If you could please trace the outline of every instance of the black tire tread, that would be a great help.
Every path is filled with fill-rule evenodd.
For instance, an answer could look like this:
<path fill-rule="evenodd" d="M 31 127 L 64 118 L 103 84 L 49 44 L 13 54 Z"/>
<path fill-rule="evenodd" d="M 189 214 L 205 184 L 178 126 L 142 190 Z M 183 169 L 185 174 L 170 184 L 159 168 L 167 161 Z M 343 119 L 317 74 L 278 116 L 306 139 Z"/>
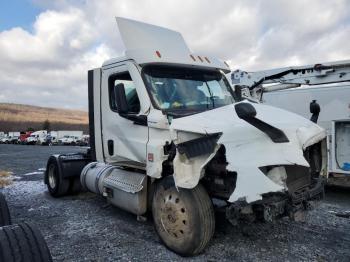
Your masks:
<path fill-rule="evenodd" d="M 69 194 L 70 184 L 70 180 L 68 179 L 64 179 L 60 173 L 60 171 L 58 163 L 56 158 L 54 157 L 50 157 L 48 161 L 46 170 L 45 175 L 45 180 L 47 184 L 48 192 L 49 190 L 50 195 L 57 198 L 58 197 L 64 196 Z M 58 176 L 56 179 L 56 188 L 52 189 L 50 189 L 50 186 L 48 180 L 48 175 L 49 169 L 51 164 L 54 164 L 56 169 L 56 175 Z"/>
<path fill-rule="evenodd" d="M 5 198 L 3 194 L 1 192 L 0 194 L 0 226 L 10 225 L 11 223 L 11 217 L 10 215 L 8 206 Z"/>
<path fill-rule="evenodd" d="M 204 226 L 202 227 L 203 235 L 204 235 L 200 244 L 197 248 L 193 253 L 193 255 L 196 255 L 201 253 L 207 245 L 212 237 L 213 237 L 215 230 L 215 215 L 213 207 L 211 200 L 206 191 L 204 187 L 200 184 L 193 189 L 193 192 L 194 196 L 199 204 L 198 209 L 200 216 Z"/>
<path fill-rule="evenodd" d="M 0 255 L 1 261 L 11 262 L 22 261 L 28 261 L 41 262 L 52 261 L 51 255 L 49 250 L 43 237 L 37 228 L 32 225 L 25 223 L 21 224 L 1 227 L 0 230 Z"/>

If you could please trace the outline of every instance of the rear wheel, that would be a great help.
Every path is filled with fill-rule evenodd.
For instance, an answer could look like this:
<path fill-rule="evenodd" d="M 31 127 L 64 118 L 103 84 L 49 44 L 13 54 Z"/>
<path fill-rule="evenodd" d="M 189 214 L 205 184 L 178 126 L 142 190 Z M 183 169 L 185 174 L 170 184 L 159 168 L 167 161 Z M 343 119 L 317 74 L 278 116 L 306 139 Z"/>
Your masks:
<path fill-rule="evenodd" d="M 178 189 L 175 187 L 173 177 L 166 177 L 156 184 L 152 205 L 152 211 L 156 230 L 159 236 L 166 246 L 173 251 L 183 256 L 191 256 L 196 255 L 203 251 L 209 242 L 215 231 L 215 217 L 213 207 L 211 200 L 203 186 L 199 184 L 194 189 Z"/>
<path fill-rule="evenodd" d="M 1 192 L 0 195 L 0 226 L 10 225 L 11 223 L 11 219 L 7 203 L 5 198 L 3 194 Z"/>
<path fill-rule="evenodd" d="M 22 224 L 0 227 L 0 261 L 12 262 L 21 261 L 26 261 L 43 262 L 52 261 L 51 255 L 46 243 L 43 237 L 38 229 L 32 225 L 26 223 Z"/>
<path fill-rule="evenodd" d="M 46 181 L 48 190 L 50 194 L 54 197 L 58 197 L 66 195 L 68 192 L 70 184 L 70 182 L 68 179 L 64 179 L 60 173 L 59 167 L 56 158 L 53 157 L 49 159 L 46 172 Z"/>

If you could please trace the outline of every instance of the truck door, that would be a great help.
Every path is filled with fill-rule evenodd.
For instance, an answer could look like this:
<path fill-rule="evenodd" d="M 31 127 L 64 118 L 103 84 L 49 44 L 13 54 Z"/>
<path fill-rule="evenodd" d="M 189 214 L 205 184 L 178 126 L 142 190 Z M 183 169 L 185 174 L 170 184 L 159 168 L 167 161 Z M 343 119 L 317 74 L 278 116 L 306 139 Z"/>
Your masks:
<path fill-rule="evenodd" d="M 121 116 L 118 112 L 117 101 L 117 85 L 123 83 L 129 111 L 128 114 L 136 116 L 142 114 L 140 110 L 142 107 L 139 99 L 141 91 L 136 87 L 140 80 L 134 78 L 141 78 L 140 75 L 132 75 L 127 65 L 122 65 L 110 69 L 104 70 L 102 74 L 101 101 L 101 118 L 102 130 L 103 150 L 104 158 L 107 163 L 116 163 L 143 168 L 146 163 L 146 149 L 148 138 L 148 131 L 147 122 L 141 123 L 125 116 Z"/>

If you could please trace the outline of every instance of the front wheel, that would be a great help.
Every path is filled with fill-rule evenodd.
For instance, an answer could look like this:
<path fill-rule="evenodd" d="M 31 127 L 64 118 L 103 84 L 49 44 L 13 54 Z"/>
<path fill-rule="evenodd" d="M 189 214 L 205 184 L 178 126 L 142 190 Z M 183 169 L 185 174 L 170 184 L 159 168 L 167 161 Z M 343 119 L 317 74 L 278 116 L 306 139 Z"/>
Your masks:
<path fill-rule="evenodd" d="M 209 242 L 215 231 L 215 216 L 213 206 L 211 200 L 203 186 L 199 183 L 194 189 L 176 189 L 173 177 L 169 176 L 157 182 L 152 202 L 152 211 L 156 230 L 160 238 L 168 248 L 182 256 L 191 256 L 196 255 L 203 251 Z"/>

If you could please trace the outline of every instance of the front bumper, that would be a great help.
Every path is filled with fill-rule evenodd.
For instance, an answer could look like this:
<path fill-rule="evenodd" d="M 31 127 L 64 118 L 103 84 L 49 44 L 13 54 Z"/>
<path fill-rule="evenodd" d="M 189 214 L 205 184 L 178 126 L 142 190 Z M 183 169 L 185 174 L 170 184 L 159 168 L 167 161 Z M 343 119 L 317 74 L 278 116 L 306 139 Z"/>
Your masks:
<path fill-rule="evenodd" d="M 324 198 L 324 191 L 325 179 L 321 177 L 319 177 L 316 182 L 313 186 L 302 189 L 292 193 L 289 193 L 290 197 L 290 201 L 292 205 L 297 205 L 305 201 L 318 200 L 320 200 Z"/>
<path fill-rule="evenodd" d="M 247 204 L 246 202 L 235 202 L 226 207 L 226 218 L 234 225 L 238 225 L 241 221 L 250 222 L 257 220 L 268 222 L 271 222 L 282 217 L 288 216 L 293 220 L 303 220 L 306 209 L 309 210 L 313 207 L 312 202 L 320 200 L 324 198 L 324 189 L 325 181 L 323 177 L 319 177 L 313 185 L 296 191 L 292 193 L 286 192 L 271 193 L 264 195 L 262 200 Z"/>

